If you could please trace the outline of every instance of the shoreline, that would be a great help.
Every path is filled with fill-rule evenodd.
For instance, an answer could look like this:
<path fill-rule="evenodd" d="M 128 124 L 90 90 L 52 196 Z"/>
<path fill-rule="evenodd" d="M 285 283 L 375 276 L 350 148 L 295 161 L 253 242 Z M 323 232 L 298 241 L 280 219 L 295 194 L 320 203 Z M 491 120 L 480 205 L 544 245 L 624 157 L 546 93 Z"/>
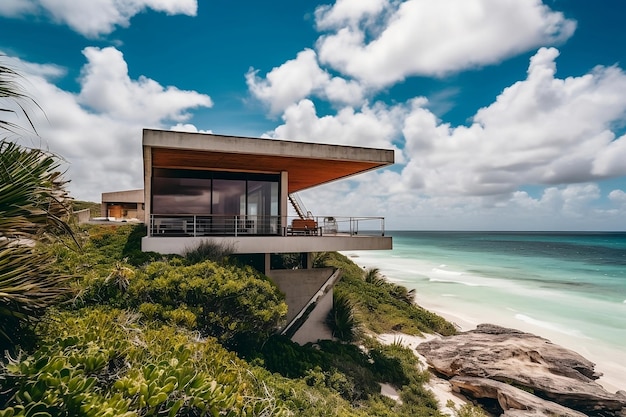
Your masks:
<path fill-rule="evenodd" d="M 414 302 L 423 308 L 441 316 L 455 325 L 459 330 L 463 332 L 475 329 L 478 324 L 490 323 L 504 327 L 512 328 L 539 336 L 548 340 L 552 343 L 556 344 L 578 353 L 589 360 L 595 363 L 595 370 L 603 375 L 595 381 L 609 392 L 626 391 L 626 384 L 623 378 L 626 373 L 626 363 L 621 363 L 619 359 L 621 354 L 608 346 L 604 346 L 591 339 L 581 339 L 571 335 L 561 333 L 553 329 L 542 327 L 532 323 L 500 316 L 496 317 L 487 309 L 469 311 L 461 310 L 454 299 L 441 298 L 437 300 L 419 293 L 419 286 L 417 286 L 417 292 Z M 346 254 L 355 264 L 362 268 L 378 267 L 376 259 L 369 259 L 365 256 Z M 381 274 L 391 282 L 401 285 L 406 286 L 406 282 L 394 279 L 392 275 L 381 269 Z M 462 309 L 469 306 L 461 306 Z"/>
<path fill-rule="evenodd" d="M 421 307 L 441 316 L 455 325 L 460 331 L 465 332 L 475 329 L 478 324 L 489 323 L 516 329 L 542 337 L 550 341 L 551 343 L 556 344 L 578 353 L 595 363 L 595 370 L 603 374 L 601 377 L 594 381 L 609 392 L 614 393 L 618 391 L 625 391 L 623 376 L 625 375 L 624 371 L 626 367 L 616 361 L 610 361 L 605 357 L 606 362 L 601 360 L 586 349 L 580 349 L 580 347 L 572 346 L 569 343 L 563 342 L 557 334 L 547 335 L 543 332 L 531 331 L 513 323 L 495 322 L 493 320 L 476 323 L 469 321 L 464 317 L 462 312 L 454 312 L 423 300 L 417 295 L 415 302 Z"/>

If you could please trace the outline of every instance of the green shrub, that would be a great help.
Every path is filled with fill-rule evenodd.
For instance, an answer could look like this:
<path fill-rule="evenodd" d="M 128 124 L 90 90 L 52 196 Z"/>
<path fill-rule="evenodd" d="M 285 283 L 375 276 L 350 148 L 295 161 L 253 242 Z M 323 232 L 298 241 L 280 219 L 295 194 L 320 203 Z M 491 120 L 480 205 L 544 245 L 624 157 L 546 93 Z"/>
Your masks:
<path fill-rule="evenodd" d="M 335 294 L 346 297 L 351 302 L 354 314 L 358 316 L 362 327 L 376 333 L 403 332 L 408 334 L 435 333 L 446 335 L 456 334 L 455 326 L 441 317 L 420 307 L 413 302 L 414 292 L 394 283 L 387 282 L 384 278 L 379 276 L 379 270 L 373 269 L 364 271 L 345 256 L 338 253 L 332 253 L 326 264 L 343 270 L 342 278 L 335 287 Z"/>
<path fill-rule="evenodd" d="M 236 251 L 233 243 L 218 242 L 210 240 L 204 240 L 193 248 L 186 248 L 183 253 L 183 257 L 191 264 L 207 261 L 221 262 Z"/>
<path fill-rule="evenodd" d="M 287 309 L 283 296 L 272 282 L 267 278 L 251 268 L 240 268 L 232 266 L 221 266 L 213 262 L 207 261 L 193 265 L 180 266 L 173 262 L 154 262 L 137 271 L 135 278 L 130 283 L 126 297 L 128 307 L 138 309 L 143 303 L 148 302 L 158 305 L 157 309 L 152 312 L 152 317 L 172 323 L 189 325 L 195 323 L 191 328 L 199 330 L 202 334 L 216 337 L 229 348 L 242 351 L 266 339 L 281 325 Z M 184 305 L 185 311 L 179 309 Z"/>
<path fill-rule="evenodd" d="M 0 393 L 0 415 L 33 415 L 34 411 L 40 412 L 39 416 L 125 416 L 254 415 L 267 408 L 274 401 L 269 392 L 263 390 L 250 375 L 246 364 L 224 349 L 213 339 L 198 340 L 191 333 L 170 327 L 142 326 L 134 316 L 118 310 L 87 309 L 79 312 L 57 314 L 42 325 L 43 347 L 29 355 L 22 354 L 8 363 L 0 371 L 3 389 Z M 280 415 L 281 407 L 274 403 L 273 414 Z"/>

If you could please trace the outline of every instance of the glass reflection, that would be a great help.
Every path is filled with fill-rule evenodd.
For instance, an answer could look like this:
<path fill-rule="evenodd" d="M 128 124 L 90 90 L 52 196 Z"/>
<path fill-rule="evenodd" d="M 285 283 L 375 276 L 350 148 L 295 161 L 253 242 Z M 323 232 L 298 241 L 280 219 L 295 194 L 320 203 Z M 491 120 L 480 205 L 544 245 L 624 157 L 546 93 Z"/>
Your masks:
<path fill-rule="evenodd" d="M 170 215 L 180 219 L 183 216 L 196 216 L 185 220 L 185 225 L 177 228 L 182 228 L 184 233 L 189 233 L 189 228 L 196 235 L 244 233 L 249 234 L 279 234 L 279 175 L 163 169 L 155 169 L 152 184 L 152 215 Z"/>

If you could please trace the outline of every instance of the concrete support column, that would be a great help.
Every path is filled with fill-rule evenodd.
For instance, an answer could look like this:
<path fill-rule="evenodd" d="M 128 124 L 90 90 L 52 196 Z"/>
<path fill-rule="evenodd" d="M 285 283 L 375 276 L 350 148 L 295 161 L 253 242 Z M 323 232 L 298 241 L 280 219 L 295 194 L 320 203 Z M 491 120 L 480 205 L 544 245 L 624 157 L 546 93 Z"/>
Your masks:
<path fill-rule="evenodd" d="M 311 252 L 308 252 L 304 253 L 304 261 L 305 265 L 304 266 L 305 269 L 312 269 L 313 267 L 313 255 Z"/>
<path fill-rule="evenodd" d="M 286 235 L 286 229 L 288 225 L 288 171 L 281 171 L 280 184 L 280 207 L 281 225 L 282 235 Z"/>
<path fill-rule="evenodd" d="M 265 253 L 264 256 L 264 273 L 266 276 L 270 276 L 271 266 L 271 254 L 269 253 Z"/>

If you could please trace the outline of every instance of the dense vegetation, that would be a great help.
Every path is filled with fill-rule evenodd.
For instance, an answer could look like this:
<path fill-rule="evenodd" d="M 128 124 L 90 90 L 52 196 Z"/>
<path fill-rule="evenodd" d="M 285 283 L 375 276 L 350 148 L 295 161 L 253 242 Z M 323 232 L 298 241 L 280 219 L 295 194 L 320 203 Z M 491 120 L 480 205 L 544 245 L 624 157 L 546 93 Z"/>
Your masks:
<path fill-rule="evenodd" d="M 422 387 L 429 375 L 419 369 L 416 357 L 401 345 L 381 346 L 368 332 L 399 330 L 413 334 L 423 331 L 454 332 L 452 325 L 412 304 L 410 292 L 379 277 L 376 271 L 365 273 L 339 254 L 318 254 L 314 265 L 341 267 L 345 272 L 329 321 L 337 338 L 360 343 L 323 342 L 302 347 L 274 334 L 287 311 L 281 293 L 267 277 L 227 256 L 228 249 L 204 245 L 179 258 L 140 252 L 140 237 L 146 234 L 143 226 L 87 226 L 73 230 L 68 225 L 72 202 L 65 190 L 58 157 L 41 150 L 29 149 L 0 136 L 0 347 L 7 352 L 0 362 L 0 417 L 19 416 L 300 416 L 440 416 L 434 397 Z M 16 105 L 0 106 L 0 113 L 14 113 L 20 109 L 35 131 L 19 100 L 29 100 L 17 88 L 14 71 L 0 64 L 0 99 L 16 100 Z M 399 390 L 401 403 L 379 395 L 379 382 L 389 382 Z M 0 131 L 15 133 L 22 127 L 0 118 Z M 298 262 L 297 258 L 279 260 L 284 264 Z"/>
<path fill-rule="evenodd" d="M 413 303 L 413 293 L 405 287 L 388 281 L 374 269 L 364 271 L 342 254 L 336 253 L 329 253 L 325 261 L 327 265 L 341 268 L 343 272 L 342 278 L 335 290 L 337 297 L 347 299 L 353 307 L 355 319 L 363 325 L 365 329 L 374 333 L 400 332 L 417 336 L 423 332 L 450 335 L 456 333 L 454 325 L 441 317 Z"/>
<path fill-rule="evenodd" d="M 108 226 L 84 226 L 74 234 L 81 244 L 81 251 L 61 242 L 45 245 L 40 249 L 56 259 L 53 273 L 72 277 L 66 296 L 33 327 L 38 347 L 26 351 L 17 349 L 5 360 L 0 376 L 0 416 L 21 415 L 84 416 L 117 415 L 228 415 L 389 416 L 440 415 L 435 399 L 422 386 L 429 374 L 419 370 L 416 356 L 399 345 L 383 346 L 367 335 L 371 330 L 390 331 L 395 327 L 410 333 L 422 331 L 454 331 L 450 324 L 405 301 L 394 301 L 395 285 L 387 282 L 372 284 L 365 281 L 361 269 L 339 254 L 325 254 L 319 262 L 344 268 L 345 274 L 336 292 L 351 295 L 350 302 L 362 349 L 353 344 L 326 341 L 314 345 L 300 346 L 283 337 L 272 335 L 286 313 L 286 306 L 278 289 L 264 276 L 251 268 L 236 265 L 236 259 L 226 257 L 220 262 L 199 259 L 196 253 L 191 259 L 139 252 L 139 238 L 146 229 L 138 225 Z M 398 388 L 402 403 L 380 396 L 380 381 L 389 383 Z M 379 323 L 377 309 L 385 303 L 390 316 L 385 322 Z"/>

